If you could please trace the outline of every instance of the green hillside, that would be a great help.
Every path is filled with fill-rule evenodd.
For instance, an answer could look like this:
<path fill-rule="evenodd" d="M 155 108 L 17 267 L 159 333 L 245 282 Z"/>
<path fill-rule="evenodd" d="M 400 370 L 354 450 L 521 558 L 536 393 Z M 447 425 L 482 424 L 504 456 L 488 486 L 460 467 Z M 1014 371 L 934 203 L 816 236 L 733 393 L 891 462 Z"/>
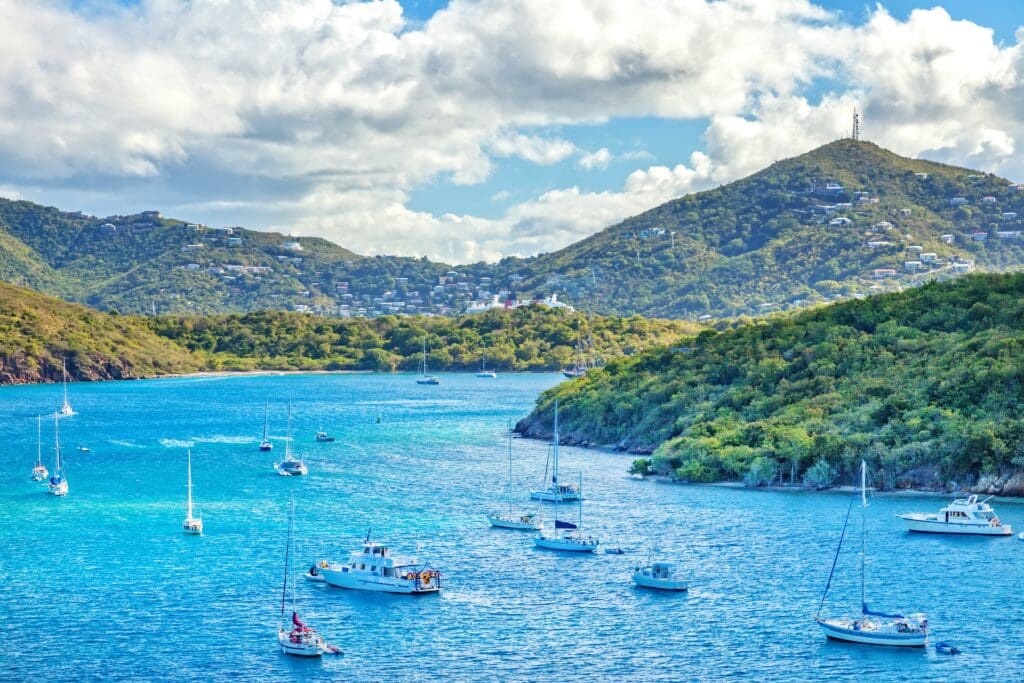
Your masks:
<path fill-rule="evenodd" d="M 994 490 L 1024 496 L 1024 319 L 1024 274 L 978 275 L 760 321 L 718 333 L 708 330 L 674 348 L 662 348 L 612 362 L 584 378 L 559 385 L 542 396 L 534 413 L 519 425 L 520 432 L 549 437 L 553 400 L 560 399 L 563 431 L 573 443 L 616 444 L 621 448 L 654 455 L 652 469 L 689 481 L 745 480 L 755 484 L 778 480 L 824 485 L 849 476 L 861 458 L 867 458 L 880 486 L 947 486 L 951 480 L 963 485 L 994 481 Z"/>

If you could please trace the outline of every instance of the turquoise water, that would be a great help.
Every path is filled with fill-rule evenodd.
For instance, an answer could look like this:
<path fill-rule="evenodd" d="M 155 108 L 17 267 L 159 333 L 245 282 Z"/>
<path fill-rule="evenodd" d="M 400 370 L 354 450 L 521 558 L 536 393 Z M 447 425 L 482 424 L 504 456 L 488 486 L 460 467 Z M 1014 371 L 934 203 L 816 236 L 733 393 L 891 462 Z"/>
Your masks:
<path fill-rule="evenodd" d="M 928 612 L 935 640 L 949 640 L 965 651 L 957 657 L 829 643 L 812 622 L 849 499 L 839 494 L 765 492 L 663 484 L 627 478 L 628 456 L 563 448 L 565 469 L 585 469 L 586 524 L 609 544 L 629 549 L 626 555 L 571 556 L 534 549 L 528 534 L 489 529 L 483 514 L 504 501 L 507 469 L 502 433 L 508 419 L 525 416 L 538 392 L 558 381 L 554 375 L 501 376 L 497 381 L 447 374 L 440 387 L 418 387 L 410 375 L 291 375 L 193 378 L 71 386 L 71 401 L 80 414 L 61 421 L 71 492 L 65 500 L 48 495 L 28 477 L 35 455 L 35 415 L 59 406 L 59 386 L 0 388 L 0 424 L 4 424 L 0 484 L 0 634 L 0 679 L 177 679 L 516 680 L 871 679 L 960 680 L 1021 675 L 1024 629 L 1024 544 L 1015 539 L 954 539 L 906 534 L 892 516 L 898 512 L 939 509 L 941 499 L 876 496 L 869 509 L 869 601 L 877 608 Z M 320 556 L 344 560 L 371 527 L 376 538 L 429 561 L 445 573 L 445 589 L 440 596 L 409 597 L 351 592 L 303 582 L 298 587 L 301 614 L 346 652 L 342 657 L 307 662 L 279 655 L 275 641 L 289 497 L 295 493 L 299 570 Z M 694 582 L 688 594 L 661 594 L 632 588 L 629 569 L 652 549 L 683 564 Z M 527 507 L 526 489 L 540 483 L 547 448 L 543 443 L 516 440 L 515 485 Z M 270 468 L 282 451 L 287 397 L 294 399 L 294 447 L 312 469 L 306 478 L 278 478 Z M 851 613 L 858 605 L 857 555 L 842 555 L 826 613 Z M 195 496 L 207 530 L 202 538 L 182 535 L 186 443 L 192 443 Z M 274 454 L 257 452 L 265 400 L 271 401 Z M 1000 502 L 999 516 L 1024 531 L 1024 507 Z M 321 425 L 339 439 L 328 445 L 312 441 Z"/>

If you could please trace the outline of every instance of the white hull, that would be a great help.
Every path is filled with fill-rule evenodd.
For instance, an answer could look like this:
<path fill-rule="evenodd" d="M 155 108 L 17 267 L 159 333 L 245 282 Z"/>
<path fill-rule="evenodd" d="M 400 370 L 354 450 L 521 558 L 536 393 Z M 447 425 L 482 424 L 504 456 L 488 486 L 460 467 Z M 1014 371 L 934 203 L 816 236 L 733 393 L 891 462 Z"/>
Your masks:
<path fill-rule="evenodd" d="M 75 412 L 69 404 L 65 404 L 60 408 L 59 414 L 63 417 L 73 416 L 77 414 Z"/>
<path fill-rule="evenodd" d="M 681 580 L 665 579 L 656 579 L 637 572 L 633 574 L 633 580 L 638 586 L 646 588 L 673 591 L 684 591 L 688 589 L 687 582 Z"/>
<path fill-rule="evenodd" d="M 273 445 L 268 442 L 264 442 L 259 445 L 259 450 L 265 452 L 271 451 L 273 449 Z"/>
<path fill-rule="evenodd" d="M 816 621 L 828 638 L 841 641 L 862 644 L 896 647 L 926 647 L 927 637 L 926 632 L 918 632 L 901 634 L 887 631 L 854 630 L 847 620 L 820 620 Z"/>
<path fill-rule="evenodd" d="M 32 480 L 38 482 L 46 480 L 50 473 L 45 469 L 39 470 L 34 469 L 32 475 Z"/>
<path fill-rule="evenodd" d="M 584 541 L 576 540 L 570 540 L 563 538 L 555 538 L 542 536 L 534 537 L 534 542 L 536 546 L 541 548 L 565 552 L 590 553 L 595 552 L 600 542 L 592 538 Z"/>
<path fill-rule="evenodd" d="M 995 536 L 1011 536 L 1013 532 L 1011 527 L 1007 525 L 1000 525 L 996 526 L 989 524 L 945 522 L 934 515 L 919 515 L 909 514 L 897 516 L 906 523 L 908 531 L 924 533 Z"/>
<path fill-rule="evenodd" d="M 553 502 L 567 502 L 580 500 L 581 496 L 576 492 L 565 492 L 559 493 L 549 490 L 531 491 L 530 495 L 531 499 L 540 501 Z"/>
<path fill-rule="evenodd" d="M 186 534 L 195 535 L 202 535 L 203 531 L 203 524 L 201 519 L 186 519 L 182 525 L 183 530 Z"/>
<path fill-rule="evenodd" d="M 68 486 L 66 482 L 61 482 L 63 483 L 57 485 L 49 484 L 48 487 L 49 493 L 58 496 L 66 496 L 68 493 Z"/>
<path fill-rule="evenodd" d="M 293 656 L 304 657 L 321 657 L 325 650 L 323 642 L 318 638 L 313 642 L 301 642 L 295 643 L 291 641 L 288 632 L 280 631 L 278 637 L 279 645 L 282 653 Z"/>
<path fill-rule="evenodd" d="M 416 383 L 422 385 L 439 385 L 441 380 L 431 377 L 427 378 L 421 378 L 416 380 Z"/>
<path fill-rule="evenodd" d="M 286 462 L 284 463 L 279 463 L 275 468 L 280 476 L 300 476 L 308 474 L 308 468 L 302 463 L 295 465 L 291 465 Z"/>
<path fill-rule="evenodd" d="M 522 516 L 517 516 L 512 518 L 502 515 L 488 515 L 487 519 L 493 527 L 521 530 L 531 530 L 536 531 L 541 529 L 542 525 L 536 521 L 522 521 Z"/>
<path fill-rule="evenodd" d="M 495 378 L 498 376 L 493 372 L 486 371 L 484 372 L 480 372 L 476 373 L 476 377 L 481 378 Z"/>
<path fill-rule="evenodd" d="M 394 577 L 384 577 L 370 572 L 335 569 L 321 568 L 319 570 L 325 582 L 332 586 L 346 589 L 405 594 L 411 594 L 434 593 L 440 590 L 439 580 L 432 580 L 428 586 L 413 580 Z"/>

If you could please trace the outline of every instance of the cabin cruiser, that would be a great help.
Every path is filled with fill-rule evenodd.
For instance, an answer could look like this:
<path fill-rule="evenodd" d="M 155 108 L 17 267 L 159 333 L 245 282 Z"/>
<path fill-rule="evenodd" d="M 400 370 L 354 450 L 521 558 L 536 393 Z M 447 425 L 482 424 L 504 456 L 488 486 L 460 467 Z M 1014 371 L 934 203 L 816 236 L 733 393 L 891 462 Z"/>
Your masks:
<path fill-rule="evenodd" d="M 635 567 L 633 574 L 633 580 L 640 587 L 665 590 L 680 591 L 688 590 L 687 582 L 679 576 L 673 564 L 668 562 L 655 562 L 649 565 Z"/>
<path fill-rule="evenodd" d="M 334 442 L 335 438 L 328 435 L 326 431 L 321 430 L 316 433 L 315 438 L 317 442 Z"/>
<path fill-rule="evenodd" d="M 404 558 L 392 555 L 389 548 L 382 544 L 367 539 L 361 549 L 352 553 L 347 563 L 333 563 L 326 560 L 317 561 L 316 572 L 330 585 L 342 588 L 406 594 L 437 593 L 441 587 L 441 573 L 413 558 Z"/>
<path fill-rule="evenodd" d="M 843 618 L 815 619 L 829 639 L 873 645 L 912 647 L 923 647 L 927 645 L 928 622 L 924 614 L 913 614 L 906 617 L 899 615 L 888 615 L 872 612 L 865 609 L 864 614 L 858 619 Z M 880 616 L 882 619 L 873 619 L 870 615 Z"/>
<path fill-rule="evenodd" d="M 1012 526 L 1001 523 L 994 510 L 987 502 L 991 497 L 979 502 L 977 494 L 965 499 L 956 499 L 937 513 L 913 513 L 897 516 L 907 523 L 908 530 L 913 532 L 997 536 L 1012 536 Z"/>

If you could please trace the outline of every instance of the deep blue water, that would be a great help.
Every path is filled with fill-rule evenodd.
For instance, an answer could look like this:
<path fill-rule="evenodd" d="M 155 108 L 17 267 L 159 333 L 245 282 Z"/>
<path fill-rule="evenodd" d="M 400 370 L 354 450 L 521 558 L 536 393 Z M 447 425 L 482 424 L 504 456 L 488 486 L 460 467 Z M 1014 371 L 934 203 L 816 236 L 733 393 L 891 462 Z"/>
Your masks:
<path fill-rule="evenodd" d="M 877 496 L 869 508 L 868 599 L 877 608 L 928 612 L 935 640 L 949 640 L 965 651 L 957 657 L 828 643 L 812 622 L 849 499 L 839 494 L 753 491 L 636 481 L 624 475 L 629 456 L 563 448 L 565 469 L 584 469 L 587 526 L 628 555 L 570 556 L 534 549 L 528 534 L 489 529 L 483 514 L 504 501 L 506 481 L 504 426 L 527 413 L 537 393 L 559 380 L 553 375 L 501 376 L 497 381 L 447 374 L 441 387 L 418 387 L 410 375 L 293 375 L 188 378 L 71 386 L 71 401 L 80 414 L 61 421 L 71 492 L 65 500 L 50 496 L 28 477 L 35 455 L 35 415 L 59 406 L 59 386 L 0 388 L 0 463 L 0 679 L 139 679 L 551 680 L 848 679 L 970 680 L 1019 677 L 1024 663 L 1024 544 L 1015 539 L 953 539 L 905 534 L 892 516 L 899 511 L 939 509 L 941 499 Z M 299 571 L 320 556 L 345 560 L 369 528 L 398 551 L 419 555 L 444 571 L 446 588 L 440 596 L 409 597 L 352 592 L 300 583 L 300 612 L 344 651 L 344 657 L 302 662 L 278 654 L 275 641 L 289 497 L 295 493 Z M 693 576 L 689 594 L 660 594 L 633 588 L 629 569 L 649 551 L 680 562 Z M 306 478 L 278 478 L 270 467 L 283 450 L 285 400 L 294 400 L 294 448 L 312 467 Z M 826 613 L 852 613 L 858 605 L 857 555 L 843 553 Z M 546 451 L 543 443 L 517 439 L 514 450 L 517 493 L 541 482 Z M 192 443 L 195 496 L 207 530 L 203 538 L 183 536 L 185 443 Z M 264 399 L 272 402 L 273 455 L 258 453 Z M 1024 507 L 1001 501 L 999 515 L 1024 531 Z M 313 434 L 321 425 L 339 439 L 333 444 L 315 444 Z"/>

